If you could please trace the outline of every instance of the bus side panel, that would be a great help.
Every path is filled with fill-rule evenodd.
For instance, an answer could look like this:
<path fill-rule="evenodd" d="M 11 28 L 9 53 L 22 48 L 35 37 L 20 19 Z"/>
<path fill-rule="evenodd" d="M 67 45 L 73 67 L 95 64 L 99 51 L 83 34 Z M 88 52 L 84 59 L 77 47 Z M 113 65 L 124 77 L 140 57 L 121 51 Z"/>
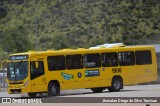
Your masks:
<path fill-rule="evenodd" d="M 123 80 L 123 84 L 126 85 L 131 85 L 137 83 L 136 81 L 136 77 L 137 71 L 136 73 L 136 68 L 133 64 L 133 66 L 121 66 L 122 73 L 121 74 Z"/>
<path fill-rule="evenodd" d="M 49 74 L 45 76 L 48 76 L 48 83 L 51 80 L 55 80 L 59 81 L 61 88 L 61 90 L 73 89 L 88 88 L 101 87 L 105 87 L 109 85 L 110 87 L 110 82 L 111 81 L 107 80 L 107 73 L 105 76 L 106 78 L 103 78 L 102 75 L 103 74 L 101 70 L 101 68 L 87 69 L 83 68 L 85 69 L 79 69 L 59 71 L 52 71 L 47 73 Z M 98 70 L 99 76 L 97 73 L 92 76 L 87 76 L 86 73 L 87 72 L 89 71 L 92 72 L 97 72 Z"/>
<path fill-rule="evenodd" d="M 137 72 L 138 70 L 137 75 L 137 83 L 143 83 L 147 82 L 156 81 L 158 77 L 157 76 L 157 62 L 156 57 L 155 50 L 151 50 L 151 55 L 152 53 L 151 57 L 152 55 L 152 64 L 148 65 L 138 65 L 136 66 L 137 68 Z"/>
<path fill-rule="evenodd" d="M 85 82 L 86 88 L 90 88 L 101 87 L 105 87 L 111 84 L 109 82 L 111 81 L 109 81 L 107 71 L 105 71 L 101 68 L 96 68 L 94 69 L 86 69 L 85 72 Z M 86 72 L 88 72 L 88 70 L 94 73 L 93 77 L 92 75 L 90 76 L 91 75 L 88 76 Z M 99 72 L 99 74 L 96 73 Z"/>
<path fill-rule="evenodd" d="M 157 79 L 157 66 L 156 55 L 154 50 L 151 50 L 152 58 L 152 64 L 143 65 L 139 65 L 131 66 L 129 69 L 129 66 L 125 67 L 126 68 L 122 67 L 122 70 L 125 70 L 126 72 L 127 73 L 123 74 L 124 81 L 124 85 L 129 85 L 143 83 L 154 81 L 158 80 Z"/>
<path fill-rule="evenodd" d="M 137 74 L 135 70 L 136 70 L 135 66 L 118 66 L 116 67 L 103 67 L 104 69 L 105 70 L 101 72 L 103 73 L 102 75 L 103 79 L 104 79 L 108 80 L 106 82 L 106 86 L 111 86 L 112 80 L 112 79 L 114 76 L 118 76 L 122 77 L 123 83 L 125 85 L 131 85 L 137 83 L 135 79 L 136 79 L 136 74 Z"/>
<path fill-rule="evenodd" d="M 70 70 L 66 71 L 63 72 L 70 75 L 73 75 L 73 79 L 68 80 L 64 79 L 63 75 L 62 77 L 61 74 L 56 75 L 56 76 L 60 82 L 61 84 L 61 90 L 72 89 L 90 88 L 101 87 L 106 87 L 111 86 L 111 78 L 109 78 L 109 71 L 102 71 L 101 68 L 97 68 L 87 69 L 83 68 L 85 69 Z M 92 76 L 89 75 L 89 76 L 86 75 L 89 69 L 90 72 L 94 72 L 94 75 Z M 98 74 L 95 72 L 99 71 L 99 74 Z"/>

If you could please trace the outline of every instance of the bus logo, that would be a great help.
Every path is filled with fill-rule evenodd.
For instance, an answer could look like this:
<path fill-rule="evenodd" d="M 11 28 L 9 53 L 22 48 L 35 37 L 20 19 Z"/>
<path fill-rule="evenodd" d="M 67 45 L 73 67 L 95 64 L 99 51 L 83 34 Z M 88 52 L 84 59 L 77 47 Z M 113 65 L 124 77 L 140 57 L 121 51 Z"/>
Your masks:
<path fill-rule="evenodd" d="M 64 78 L 65 79 L 67 80 L 74 79 L 74 76 L 69 74 L 65 73 L 62 72 L 61 74 Z"/>

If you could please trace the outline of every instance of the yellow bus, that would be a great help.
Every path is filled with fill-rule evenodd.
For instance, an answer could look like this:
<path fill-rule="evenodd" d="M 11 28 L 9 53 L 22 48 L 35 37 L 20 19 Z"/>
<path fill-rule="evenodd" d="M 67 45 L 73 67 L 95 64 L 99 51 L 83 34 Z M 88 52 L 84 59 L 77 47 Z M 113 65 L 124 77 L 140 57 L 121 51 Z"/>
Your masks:
<path fill-rule="evenodd" d="M 42 51 L 31 51 L 23 53 L 19 53 L 10 55 L 8 59 L 7 72 L 8 93 L 11 94 L 23 93 L 27 93 L 31 97 L 35 97 L 39 93 L 48 93 L 49 96 L 55 96 L 60 95 L 60 91 L 63 90 L 80 89 L 84 88 L 89 89 L 96 93 L 102 92 L 103 90 L 107 89 L 111 92 L 116 92 L 121 90 L 126 85 L 130 85 L 149 82 L 156 81 L 158 76 L 157 73 L 157 63 L 155 49 L 153 46 L 122 46 L 116 47 L 118 46 L 108 47 L 97 47 L 99 46 L 88 49 L 82 49 L 84 48 L 75 49 L 52 50 Z"/>

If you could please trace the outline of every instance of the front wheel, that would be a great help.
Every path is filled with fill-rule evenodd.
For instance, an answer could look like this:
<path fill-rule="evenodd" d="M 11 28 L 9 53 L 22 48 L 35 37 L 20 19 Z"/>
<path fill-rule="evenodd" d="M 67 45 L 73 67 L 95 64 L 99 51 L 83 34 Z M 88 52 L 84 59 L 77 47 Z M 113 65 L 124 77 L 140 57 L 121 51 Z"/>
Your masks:
<path fill-rule="evenodd" d="M 116 77 L 114 78 L 113 78 L 111 87 L 110 87 L 107 89 L 111 92 L 117 92 L 121 90 L 122 87 L 123 89 L 123 83 L 121 78 L 117 77 Z"/>
<path fill-rule="evenodd" d="M 48 96 L 56 96 L 60 95 L 60 88 L 59 90 L 60 86 L 59 88 L 58 84 L 51 82 L 48 87 Z"/>

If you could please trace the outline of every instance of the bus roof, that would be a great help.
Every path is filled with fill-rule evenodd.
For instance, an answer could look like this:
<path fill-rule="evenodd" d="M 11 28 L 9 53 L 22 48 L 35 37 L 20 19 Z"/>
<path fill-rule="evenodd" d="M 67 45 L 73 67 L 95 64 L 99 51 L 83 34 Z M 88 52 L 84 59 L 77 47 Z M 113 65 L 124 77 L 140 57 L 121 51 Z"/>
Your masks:
<path fill-rule="evenodd" d="M 140 50 L 155 50 L 155 47 L 154 46 L 150 46 L 146 45 L 148 46 L 129 46 L 119 47 L 103 48 L 86 49 L 85 48 L 71 49 L 67 49 L 55 50 L 39 51 L 31 51 L 20 53 L 12 54 L 9 56 L 18 55 L 43 55 L 41 54 L 45 55 L 46 53 L 46 55 L 51 53 L 56 54 L 62 55 L 65 54 L 72 54 L 81 53 L 79 54 L 87 52 L 88 53 L 92 53 L 98 51 L 96 52 L 101 52 L 106 51 L 104 52 L 111 51 L 116 51 L 114 52 L 119 51 L 126 51 L 130 49 L 132 49 L 129 51 Z"/>

